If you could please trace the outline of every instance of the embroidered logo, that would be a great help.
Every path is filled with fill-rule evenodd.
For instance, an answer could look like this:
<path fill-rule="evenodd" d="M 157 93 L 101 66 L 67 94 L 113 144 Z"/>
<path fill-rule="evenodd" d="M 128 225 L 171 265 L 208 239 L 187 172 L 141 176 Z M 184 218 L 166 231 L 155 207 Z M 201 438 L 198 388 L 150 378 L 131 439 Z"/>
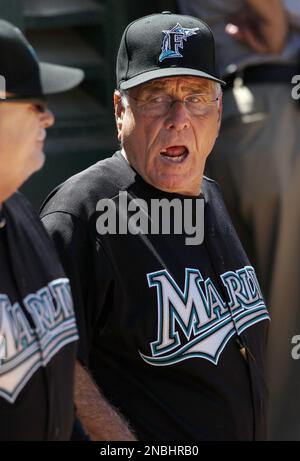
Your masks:
<path fill-rule="evenodd" d="M 170 30 L 162 30 L 165 35 L 162 47 L 162 51 L 159 57 L 159 61 L 161 62 L 166 59 L 171 58 L 182 58 L 183 56 L 179 51 L 179 49 L 183 49 L 184 45 L 188 38 L 196 34 L 199 28 L 193 28 L 189 29 L 187 28 L 183 28 L 179 23 Z"/>
<path fill-rule="evenodd" d="M 45 367 L 56 354 L 66 345 L 78 339 L 69 279 L 61 278 L 53 281 L 37 292 L 28 295 L 23 301 L 23 309 L 19 303 L 12 304 L 6 294 L 0 294 L 0 396 L 10 403 L 14 403 L 23 388 L 37 370 L 41 367 Z M 31 317 L 34 324 L 29 324 L 24 308 Z"/>
<path fill-rule="evenodd" d="M 264 302 L 254 269 L 249 265 L 239 270 L 226 272 L 220 276 L 220 281 L 224 286 L 228 294 L 230 301 L 226 303 L 210 278 L 204 279 L 199 269 L 186 268 L 185 273 L 185 286 L 183 292 L 170 274 L 165 270 L 147 274 L 149 288 L 155 287 L 157 292 L 157 310 L 158 314 L 157 339 L 150 344 L 151 356 L 140 354 L 144 361 L 154 366 L 165 366 L 177 363 L 190 358 L 200 358 L 205 359 L 217 365 L 221 354 L 231 337 L 242 332 L 257 323 L 270 318 Z"/>

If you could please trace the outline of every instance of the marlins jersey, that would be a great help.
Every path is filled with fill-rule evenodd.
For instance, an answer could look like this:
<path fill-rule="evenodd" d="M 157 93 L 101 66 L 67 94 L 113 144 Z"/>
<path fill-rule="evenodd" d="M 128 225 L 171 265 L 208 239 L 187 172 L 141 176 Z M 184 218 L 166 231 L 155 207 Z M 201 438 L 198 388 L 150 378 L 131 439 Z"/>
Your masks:
<path fill-rule="evenodd" d="M 51 194 L 42 208 L 42 220 L 55 242 L 70 280 L 76 303 L 76 313 L 80 331 L 80 360 L 89 366 L 97 383 L 109 401 L 125 415 L 140 440 L 190 441 L 195 440 L 261 440 L 266 438 L 266 391 L 264 379 L 264 354 L 269 317 L 255 272 L 243 250 L 227 214 L 217 184 L 207 178 L 203 178 L 202 195 L 193 198 L 161 191 L 146 183 L 130 166 L 121 153 L 117 152 L 113 157 L 100 162 L 69 180 Z M 185 230 L 170 226 L 169 233 L 159 225 L 150 230 L 148 224 L 153 224 L 152 205 L 159 202 L 166 204 L 175 199 L 183 211 L 189 203 L 188 216 L 197 222 L 197 213 L 202 212 L 203 238 L 192 245 Z M 203 207 L 197 207 L 197 200 L 202 200 Z M 139 216 L 135 213 L 140 206 Z"/>
<path fill-rule="evenodd" d="M 55 250 L 43 227 L 28 203 L 20 194 L 14 194 L 3 206 L 2 226 L 0 233 L 0 440 L 69 440 L 72 430 L 74 417 L 73 398 L 73 378 L 78 336 L 69 281 L 65 276 L 56 256 Z"/>

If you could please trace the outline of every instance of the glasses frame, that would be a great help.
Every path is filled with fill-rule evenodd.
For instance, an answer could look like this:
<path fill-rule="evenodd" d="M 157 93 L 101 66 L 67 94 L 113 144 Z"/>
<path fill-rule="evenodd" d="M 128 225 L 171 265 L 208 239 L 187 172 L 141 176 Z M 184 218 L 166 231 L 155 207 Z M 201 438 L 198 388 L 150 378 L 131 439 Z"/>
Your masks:
<path fill-rule="evenodd" d="M 171 103 L 168 109 L 165 113 L 163 111 L 161 114 L 162 116 L 166 115 L 173 105 L 174 103 L 178 102 L 183 103 L 184 106 L 187 111 L 192 115 L 196 115 L 198 114 L 193 114 L 188 108 L 186 105 L 186 98 L 190 98 L 194 96 L 204 96 L 204 94 L 200 93 L 194 93 L 187 95 L 182 99 L 174 99 L 170 97 Z M 138 102 L 143 103 L 143 101 L 146 106 L 148 102 L 144 100 L 135 97 L 127 93 L 124 98 L 128 97 Z M 220 96 L 215 97 L 217 98 L 208 101 L 208 105 L 210 103 L 216 102 L 220 100 Z"/>

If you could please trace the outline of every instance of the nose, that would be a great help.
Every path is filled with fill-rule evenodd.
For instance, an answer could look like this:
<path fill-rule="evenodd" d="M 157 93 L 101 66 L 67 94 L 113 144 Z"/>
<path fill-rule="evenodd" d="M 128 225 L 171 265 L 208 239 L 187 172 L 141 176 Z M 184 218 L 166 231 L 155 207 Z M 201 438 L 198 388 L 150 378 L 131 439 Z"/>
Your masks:
<path fill-rule="evenodd" d="M 181 101 L 174 101 L 166 117 L 165 123 L 165 127 L 168 129 L 175 129 L 176 131 L 180 131 L 185 129 L 189 127 L 190 125 L 190 119 L 186 109 L 184 105 Z"/>
<path fill-rule="evenodd" d="M 55 118 L 52 112 L 48 109 L 46 109 L 46 111 L 41 114 L 41 118 L 40 119 L 42 124 L 45 129 L 51 127 L 54 123 L 55 122 Z"/>

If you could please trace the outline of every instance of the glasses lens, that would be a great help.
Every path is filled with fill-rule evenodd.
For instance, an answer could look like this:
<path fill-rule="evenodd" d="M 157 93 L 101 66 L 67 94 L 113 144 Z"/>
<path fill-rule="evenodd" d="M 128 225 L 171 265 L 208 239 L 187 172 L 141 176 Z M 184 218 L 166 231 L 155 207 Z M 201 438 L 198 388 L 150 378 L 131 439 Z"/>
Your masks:
<path fill-rule="evenodd" d="M 209 95 L 201 94 L 194 94 L 186 97 L 184 102 L 187 109 L 191 114 L 196 115 L 200 115 L 209 111 L 213 104 L 216 100 L 213 100 Z"/>
<path fill-rule="evenodd" d="M 164 94 L 160 94 L 158 95 L 153 95 L 150 99 L 145 101 L 134 98 L 139 103 L 139 107 L 141 111 L 147 115 L 152 116 L 162 116 L 166 115 L 171 108 L 174 103 L 179 102 L 183 103 L 186 109 L 190 114 L 195 115 L 202 115 L 208 112 L 214 104 L 219 98 L 213 99 L 210 95 L 204 94 L 192 94 L 187 96 L 182 100 L 178 99 L 173 99 L 170 95 Z"/>

